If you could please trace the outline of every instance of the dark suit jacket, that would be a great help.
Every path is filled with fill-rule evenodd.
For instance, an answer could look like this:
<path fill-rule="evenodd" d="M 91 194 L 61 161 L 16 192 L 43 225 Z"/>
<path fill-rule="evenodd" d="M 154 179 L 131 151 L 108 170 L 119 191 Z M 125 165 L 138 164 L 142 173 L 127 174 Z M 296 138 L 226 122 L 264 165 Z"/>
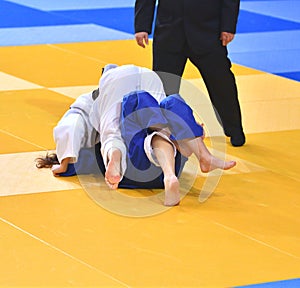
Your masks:
<path fill-rule="evenodd" d="M 186 42 L 195 53 L 204 53 L 220 46 L 220 42 L 219 38 L 221 32 L 226 32 L 235 33 L 240 4 L 240 0 L 158 0 L 157 12 L 153 42 L 156 48 L 172 52 L 177 52 L 182 49 Z M 135 5 L 135 32 L 147 32 L 151 35 L 155 8 L 156 0 L 136 0 Z"/>

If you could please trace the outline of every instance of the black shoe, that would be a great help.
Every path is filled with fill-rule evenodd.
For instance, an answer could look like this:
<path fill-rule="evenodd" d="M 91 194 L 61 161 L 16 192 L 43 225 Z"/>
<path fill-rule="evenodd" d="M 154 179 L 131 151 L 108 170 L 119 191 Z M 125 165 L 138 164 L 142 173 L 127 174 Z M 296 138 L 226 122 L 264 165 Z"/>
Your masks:
<path fill-rule="evenodd" d="M 246 140 L 245 135 L 243 132 L 239 132 L 239 133 L 232 134 L 230 138 L 230 143 L 231 141 L 232 146 L 237 147 L 242 146 L 244 145 Z"/>

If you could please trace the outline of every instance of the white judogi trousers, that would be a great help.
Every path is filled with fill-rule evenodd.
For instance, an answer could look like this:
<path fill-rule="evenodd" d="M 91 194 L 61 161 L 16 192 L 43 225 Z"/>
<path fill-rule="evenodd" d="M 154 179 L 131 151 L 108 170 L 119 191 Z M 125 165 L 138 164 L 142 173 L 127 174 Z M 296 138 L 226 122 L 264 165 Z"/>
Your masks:
<path fill-rule="evenodd" d="M 124 96 L 131 92 L 143 90 L 151 94 L 159 103 L 166 97 L 162 82 L 156 73 L 149 69 L 131 65 L 124 65 L 109 70 L 102 75 L 99 84 L 99 96 L 93 103 L 90 114 L 90 121 L 92 126 L 100 133 L 101 151 L 105 167 L 107 166 L 109 150 L 116 148 L 120 150 L 122 155 L 121 170 L 123 176 L 127 168 L 126 161 L 126 146 L 121 136 L 120 125 L 121 104 Z"/>

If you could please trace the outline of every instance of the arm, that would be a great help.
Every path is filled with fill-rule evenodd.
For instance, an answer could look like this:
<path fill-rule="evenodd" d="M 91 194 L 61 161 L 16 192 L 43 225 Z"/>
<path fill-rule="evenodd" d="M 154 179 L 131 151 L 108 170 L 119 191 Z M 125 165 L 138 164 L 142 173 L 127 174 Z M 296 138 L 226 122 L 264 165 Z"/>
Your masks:
<path fill-rule="evenodd" d="M 135 29 L 135 37 L 138 45 L 144 48 L 145 48 L 145 44 L 148 45 L 148 35 L 151 34 L 152 30 L 152 25 L 154 17 L 155 6 L 156 0 L 136 0 L 135 5 L 134 27 Z"/>
<path fill-rule="evenodd" d="M 222 41 L 222 45 L 225 46 L 229 43 L 234 39 L 234 34 L 236 33 L 236 29 L 239 11 L 240 1 L 238 0 L 224 0 L 223 2 L 221 14 L 221 31 L 220 40 Z"/>

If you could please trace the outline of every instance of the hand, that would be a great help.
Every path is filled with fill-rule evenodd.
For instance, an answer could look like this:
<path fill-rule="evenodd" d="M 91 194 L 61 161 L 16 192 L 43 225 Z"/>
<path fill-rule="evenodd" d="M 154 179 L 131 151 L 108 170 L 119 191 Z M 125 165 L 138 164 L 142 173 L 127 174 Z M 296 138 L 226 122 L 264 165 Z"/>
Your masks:
<path fill-rule="evenodd" d="M 233 33 L 225 32 L 221 32 L 220 39 L 222 43 L 223 46 L 227 46 L 227 44 L 228 44 L 234 39 L 234 35 Z"/>
<path fill-rule="evenodd" d="M 51 171 L 52 169 L 53 176 L 57 177 L 60 176 L 60 173 L 63 173 L 67 171 L 68 165 L 71 159 L 72 158 L 68 157 L 62 160 L 60 164 L 53 165 Z"/>
<path fill-rule="evenodd" d="M 57 177 L 61 175 L 58 174 L 62 173 L 66 172 L 66 171 L 63 166 L 62 168 L 61 165 L 57 164 L 55 165 L 53 165 L 51 171 L 52 169 L 53 176 Z"/>
<path fill-rule="evenodd" d="M 146 47 L 145 44 L 147 45 L 149 44 L 148 33 L 146 32 L 139 32 L 135 34 L 135 38 L 138 45 L 144 48 Z"/>

